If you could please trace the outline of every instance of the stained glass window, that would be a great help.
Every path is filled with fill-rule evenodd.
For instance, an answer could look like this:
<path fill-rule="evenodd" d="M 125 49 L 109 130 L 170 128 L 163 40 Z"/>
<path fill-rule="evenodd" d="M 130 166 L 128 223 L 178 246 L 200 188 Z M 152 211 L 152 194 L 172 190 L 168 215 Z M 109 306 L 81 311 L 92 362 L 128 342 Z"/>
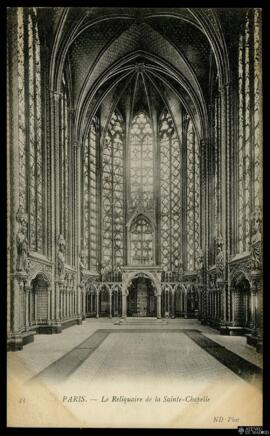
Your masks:
<path fill-rule="evenodd" d="M 169 271 L 173 271 L 178 264 L 181 256 L 180 250 L 181 234 L 181 173 L 180 146 L 177 134 L 171 117 L 166 109 L 161 116 L 159 132 L 160 138 L 160 187 L 161 209 L 161 221 L 160 225 L 161 233 L 161 263 L 165 270 Z"/>
<path fill-rule="evenodd" d="M 97 266 L 97 166 L 96 158 L 97 154 L 97 140 L 98 128 L 97 121 L 95 118 L 91 124 L 89 134 L 88 134 L 84 148 L 83 159 L 83 245 L 86 250 L 86 262 L 88 270 L 96 270 Z"/>
<path fill-rule="evenodd" d="M 244 56 L 243 47 L 243 38 L 241 34 L 240 38 L 239 51 L 239 125 L 238 166 L 238 216 L 239 224 L 238 228 L 239 242 L 239 251 L 242 252 L 244 244 L 244 227 L 243 223 L 244 211 L 244 191 L 243 187 L 244 181 L 244 123 L 245 115 L 244 100 L 243 96 L 244 94 L 243 90 L 244 80 L 244 71 L 243 54 Z"/>
<path fill-rule="evenodd" d="M 261 72 L 260 53 L 260 11 L 255 9 L 247 14 L 245 25 L 239 40 L 239 126 L 238 149 L 238 248 L 239 252 L 248 251 L 250 242 L 251 212 L 254 207 L 261 204 L 262 165 L 261 160 L 261 150 L 260 111 L 261 85 L 260 76 Z M 251 109 L 253 109 L 253 116 L 251 116 Z"/>
<path fill-rule="evenodd" d="M 141 112 L 136 116 L 134 117 L 130 132 L 130 188 L 131 206 L 133 207 L 142 206 L 148 208 L 153 208 L 153 134 L 150 121 L 146 114 Z"/>
<path fill-rule="evenodd" d="M 262 63 L 261 56 L 261 15 L 259 9 L 255 9 L 254 14 L 254 202 L 255 207 L 261 207 L 262 203 L 262 156 L 261 149 L 262 145 L 261 126 L 261 90 L 262 92 L 261 73 Z"/>
<path fill-rule="evenodd" d="M 124 199 L 123 164 L 123 154 L 124 126 L 122 117 L 118 112 L 114 112 L 110 121 L 104 143 L 102 157 L 102 201 L 103 225 L 102 229 L 103 241 L 103 258 L 102 263 L 107 270 L 112 271 L 123 265 L 124 218 Z"/>
<path fill-rule="evenodd" d="M 244 66 L 245 73 L 244 90 L 245 109 L 244 130 L 244 157 L 243 161 L 244 165 L 244 205 L 243 203 L 244 211 L 244 245 L 245 243 L 244 249 L 245 251 L 248 247 L 250 231 L 250 184 L 251 180 L 250 176 L 251 166 L 250 157 L 251 136 L 250 125 L 250 73 L 250 33 L 249 28 L 250 24 L 248 19 L 246 23 L 244 42 L 245 57 Z"/>
<path fill-rule="evenodd" d="M 18 63 L 18 96 L 19 130 L 18 134 L 19 140 L 19 161 L 20 165 L 19 176 L 19 198 L 20 204 L 29 214 L 29 238 L 31 250 L 41 252 L 43 251 L 43 225 L 44 221 L 43 182 L 43 159 L 41 129 L 41 78 L 40 55 L 40 45 L 37 22 L 36 9 L 32 8 L 27 12 L 19 7 L 17 11 L 18 35 L 18 43 L 17 47 Z"/>
<path fill-rule="evenodd" d="M 198 141 L 191 121 L 189 121 L 187 132 L 187 207 L 186 212 L 187 234 L 187 267 L 188 271 L 194 271 L 196 268 L 196 260 L 200 245 L 200 174 L 199 151 Z"/>
<path fill-rule="evenodd" d="M 131 265 L 146 265 L 153 264 L 153 230 L 151 225 L 149 221 L 143 216 L 139 216 L 134 222 L 131 226 L 130 231 L 130 239 Z"/>
<path fill-rule="evenodd" d="M 18 134 L 19 142 L 19 161 L 20 165 L 19 178 L 19 201 L 24 210 L 27 210 L 26 195 L 26 131 L 25 108 L 25 66 L 24 49 L 25 45 L 24 24 L 24 13 L 22 8 L 18 8 L 17 11 L 18 35 L 17 51 L 18 63 L 18 102 L 19 124 L 19 130 Z"/>

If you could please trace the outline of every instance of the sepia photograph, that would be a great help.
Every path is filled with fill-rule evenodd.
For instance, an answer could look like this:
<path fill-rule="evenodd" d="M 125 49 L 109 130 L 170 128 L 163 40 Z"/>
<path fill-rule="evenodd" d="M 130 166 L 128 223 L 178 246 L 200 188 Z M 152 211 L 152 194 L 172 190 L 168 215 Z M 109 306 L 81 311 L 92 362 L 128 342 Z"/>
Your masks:
<path fill-rule="evenodd" d="M 6 8 L 7 36 L 7 254 L 7 427 L 43 428 L 234 429 L 241 434 L 247 426 L 263 430 L 263 162 L 262 8 L 154 7 L 41 7 L 19 6 Z"/>

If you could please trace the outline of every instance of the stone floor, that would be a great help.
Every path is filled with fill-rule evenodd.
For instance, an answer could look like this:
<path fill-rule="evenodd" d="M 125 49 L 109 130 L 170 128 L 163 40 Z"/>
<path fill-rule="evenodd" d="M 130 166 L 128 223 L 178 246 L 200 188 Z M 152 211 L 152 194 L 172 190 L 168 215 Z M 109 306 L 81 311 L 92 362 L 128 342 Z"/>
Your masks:
<path fill-rule="evenodd" d="M 116 392 L 120 398 L 119 403 L 113 404 L 105 421 L 109 424 L 117 420 L 113 413 L 124 412 L 118 408 L 127 396 L 141 396 L 146 402 L 146 391 L 151 398 L 157 397 L 164 398 L 164 392 L 171 398 L 181 398 L 184 405 L 186 395 L 197 396 L 208 396 L 211 404 L 209 418 L 214 428 L 213 415 L 227 408 L 227 416 L 232 415 L 241 405 L 241 412 L 236 412 L 242 425 L 259 425 L 260 419 L 261 392 L 256 375 L 261 375 L 262 356 L 245 342 L 245 338 L 220 336 L 216 330 L 202 325 L 196 320 L 166 320 L 155 323 L 119 325 L 118 319 L 86 319 L 81 326 L 75 326 L 55 335 L 36 335 L 34 342 L 26 346 L 21 351 L 8 353 L 8 375 L 12 380 L 19 379 L 26 389 L 38 381 L 39 385 L 46 386 L 57 399 L 68 398 L 75 394 L 88 397 L 88 403 L 94 404 L 88 412 L 80 404 L 68 405 L 68 410 L 72 412 L 74 419 L 85 422 L 86 426 L 95 421 L 103 406 L 104 410 L 103 397 L 112 398 Z M 146 426 L 162 425 L 165 408 L 169 405 L 165 404 L 162 409 L 157 405 L 151 409 L 155 417 L 154 421 L 145 417 L 142 409 L 136 409 L 141 422 Z M 133 409 L 129 408 L 128 416 L 134 424 L 138 423 Z M 177 416 L 180 409 L 177 400 L 170 410 Z M 170 421 L 169 427 L 179 427 L 178 417 L 174 424 Z M 242 408 L 247 396 L 253 399 Z M 206 419 L 207 414 L 195 421 L 202 424 L 202 420 Z M 234 428 L 237 424 L 231 422 L 229 428 Z M 188 420 L 189 413 L 180 419 Z M 185 425 L 194 425 L 193 419 Z M 196 406 L 202 411 L 203 403 Z M 160 411 L 163 417 L 155 416 Z M 254 403 L 257 411 L 254 416 Z M 250 374 L 254 373 L 254 378 L 250 378 Z M 244 377 L 247 372 L 249 377 Z"/>
<path fill-rule="evenodd" d="M 61 334 L 49 335 L 36 335 L 34 341 L 23 348 L 23 350 L 13 353 L 8 353 L 8 359 L 16 355 L 23 361 L 34 375 L 39 372 L 64 355 L 79 344 L 97 330 L 106 328 L 118 330 L 127 329 L 145 329 L 146 325 L 118 325 L 116 319 L 99 318 L 101 319 L 86 319 L 82 325 L 77 325 L 64 330 Z M 174 328 L 185 329 L 198 329 L 206 336 L 259 367 L 262 367 L 262 355 L 256 352 L 254 347 L 247 345 L 245 337 L 229 336 L 221 336 L 218 331 L 207 326 L 202 325 L 196 320 L 174 319 L 176 320 L 167 320 L 160 324 L 155 324 L 149 327 L 154 330 L 159 329 L 169 330 Z"/>

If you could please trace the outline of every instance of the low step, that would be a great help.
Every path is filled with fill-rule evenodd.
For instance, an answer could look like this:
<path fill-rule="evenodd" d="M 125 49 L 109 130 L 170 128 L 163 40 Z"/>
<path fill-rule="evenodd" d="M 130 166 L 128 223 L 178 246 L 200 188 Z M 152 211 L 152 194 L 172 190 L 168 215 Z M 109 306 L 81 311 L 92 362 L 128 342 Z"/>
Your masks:
<path fill-rule="evenodd" d="M 162 324 L 166 323 L 167 325 L 168 321 L 167 320 L 154 318 L 146 317 L 141 318 L 137 317 L 129 317 L 131 318 L 121 319 L 114 324 L 117 325 L 145 325 Z"/>

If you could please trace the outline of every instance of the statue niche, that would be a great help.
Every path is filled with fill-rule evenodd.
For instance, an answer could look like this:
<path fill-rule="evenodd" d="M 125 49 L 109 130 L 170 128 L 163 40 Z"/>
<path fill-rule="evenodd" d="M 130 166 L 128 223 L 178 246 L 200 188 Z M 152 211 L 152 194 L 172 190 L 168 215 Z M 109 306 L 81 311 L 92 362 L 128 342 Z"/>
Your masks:
<path fill-rule="evenodd" d="M 256 208 L 253 213 L 252 216 L 252 232 L 250 250 L 250 255 L 251 269 L 254 270 L 260 270 L 262 265 L 262 233 L 261 229 L 262 225 L 262 216 L 261 212 L 259 208 Z"/>
<path fill-rule="evenodd" d="M 57 263 L 58 272 L 58 276 L 60 280 L 64 280 L 65 270 L 65 255 L 66 245 L 64 237 L 60 234 L 58 241 Z"/>
<path fill-rule="evenodd" d="M 216 249 L 216 271 L 217 279 L 220 280 L 224 280 L 225 263 L 224 260 L 224 250 L 223 245 L 224 247 L 223 238 L 220 236 L 219 236 L 216 241 L 217 246 Z"/>
<path fill-rule="evenodd" d="M 203 251 L 204 250 L 200 249 L 198 254 L 197 267 L 197 278 L 199 282 L 199 283 L 203 283 L 203 266 L 204 256 Z"/>
<path fill-rule="evenodd" d="M 16 236 L 17 255 L 16 270 L 19 272 L 24 272 L 27 274 L 29 271 L 29 244 L 27 236 L 27 231 L 28 217 L 26 213 L 25 214 L 21 205 L 16 215 L 16 219 L 19 224 L 19 229 Z"/>

